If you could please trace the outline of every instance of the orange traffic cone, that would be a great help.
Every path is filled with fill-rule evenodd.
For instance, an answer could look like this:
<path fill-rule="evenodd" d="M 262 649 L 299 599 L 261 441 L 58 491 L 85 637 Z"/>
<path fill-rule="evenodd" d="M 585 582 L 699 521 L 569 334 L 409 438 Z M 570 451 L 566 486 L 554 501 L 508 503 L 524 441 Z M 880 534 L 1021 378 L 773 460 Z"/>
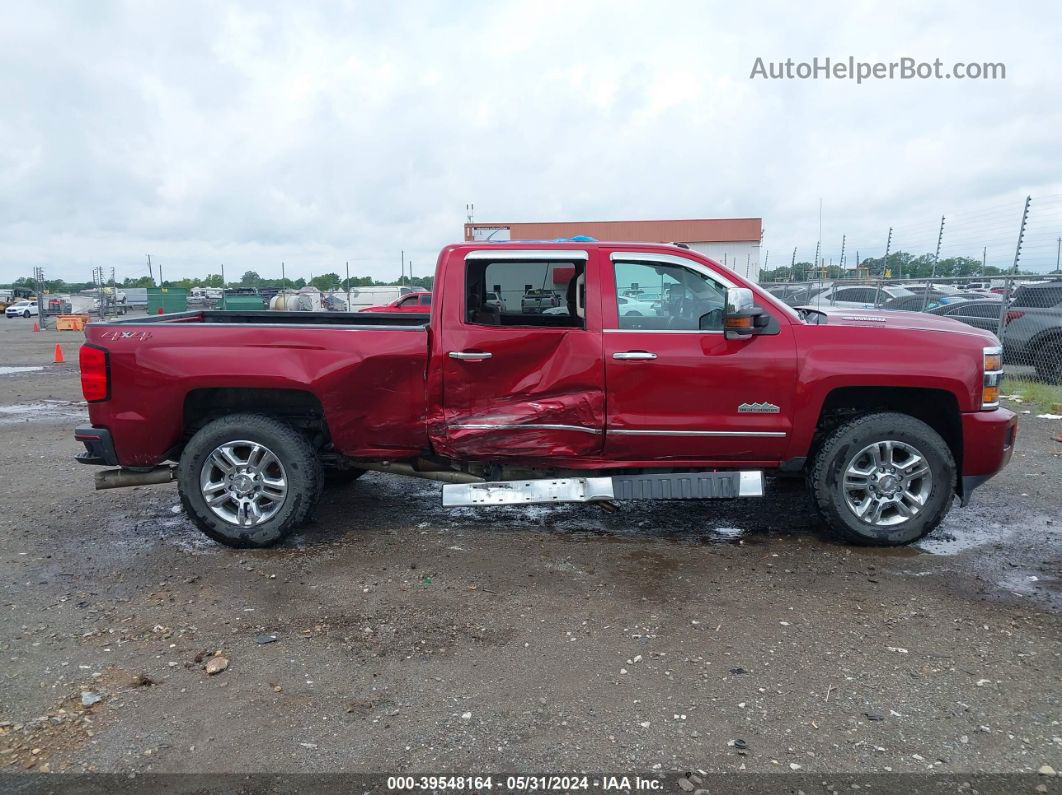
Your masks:
<path fill-rule="evenodd" d="M 56 343 L 55 350 L 54 359 L 53 363 L 65 363 L 65 361 L 60 344 Z"/>
<path fill-rule="evenodd" d="M 35 321 L 33 327 L 33 332 L 38 332 L 40 331 L 39 324 Z"/>
<path fill-rule="evenodd" d="M 165 312 L 164 311 L 164 307 L 160 306 L 157 310 L 157 314 L 162 316 Z"/>

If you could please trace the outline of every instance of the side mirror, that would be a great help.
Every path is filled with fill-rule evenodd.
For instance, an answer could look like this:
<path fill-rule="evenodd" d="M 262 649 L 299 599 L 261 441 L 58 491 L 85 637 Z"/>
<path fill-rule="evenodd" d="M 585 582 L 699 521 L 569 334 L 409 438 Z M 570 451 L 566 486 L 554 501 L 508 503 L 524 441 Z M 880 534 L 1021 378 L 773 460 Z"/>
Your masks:
<path fill-rule="evenodd" d="M 723 324 L 726 339 L 733 340 L 746 340 L 759 333 L 762 323 L 758 322 L 763 314 L 763 310 L 755 305 L 753 292 L 747 288 L 729 288 L 726 292 L 726 308 L 724 313 Z"/>

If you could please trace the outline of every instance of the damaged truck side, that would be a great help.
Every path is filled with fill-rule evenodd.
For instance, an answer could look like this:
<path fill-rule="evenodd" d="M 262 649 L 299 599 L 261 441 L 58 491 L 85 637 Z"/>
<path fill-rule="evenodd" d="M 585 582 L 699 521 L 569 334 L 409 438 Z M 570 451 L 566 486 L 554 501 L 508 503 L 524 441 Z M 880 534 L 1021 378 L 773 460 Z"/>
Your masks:
<path fill-rule="evenodd" d="M 896 545 L 918 539 L 940 524 L 956 496 L 965 504 L 974 488 L 1000 470 L 1012 456 L 1017 418 L 998 404 L 1002 352 L 994 335 L 936 316 L 911 312 L 793 310 L 730 270 L 679 245 L 577 242 L 448 245 L 439 255 L 430 314 L 199 311 L 89 324 L 79 359 L 91 425 L 76 429 L 82 463 L 119 468 L 97 472 L 97 488 L 176 481 L 185 512 L 205 534 L 230 547 L 265 547 L 281 541 L 307 519 L 329 482 L 344 484 L 371 470 L 442 481 L 443 506 L 758 497 L 764 493 L 764 472 L 803 474 L 825 525 L 852 544 Z"/>

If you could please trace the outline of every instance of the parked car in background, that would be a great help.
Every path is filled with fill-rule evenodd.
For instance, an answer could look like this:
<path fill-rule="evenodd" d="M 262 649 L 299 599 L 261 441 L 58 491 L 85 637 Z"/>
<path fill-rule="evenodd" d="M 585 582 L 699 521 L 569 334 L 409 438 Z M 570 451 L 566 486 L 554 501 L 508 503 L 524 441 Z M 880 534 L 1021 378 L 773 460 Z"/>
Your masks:
<path fill-rule="evenodd" d="M 386 305 L 367 307 L 356 311 L 369 312 L 391 312 L 410 313 L 429 314 L 432 294 L 426 291 L 411 293 L 401 297 Z"/>
<path fill-rule="evenodd" d="M 17 317 L 28 318 L 39 315 L 39 310 L 36 302 L 24 300 L 14 303 L 6 308 L 5 312 L 6 318 L 12 318 Z"/>
<path fill-rule="evenodd" d="M 967 300 L 955 295 L 946 295 L 930 291 L 928 298 L 922 293 L 890 299 L 882 304 L 879 308 L 892 311 L 923 311 L 940 306 L 954 304 Z"/>
<path fill-rule="evenodd" d="M 988 300 L 968 301 L 938 306 L 927 311 L 932 314 L 945 316 L 974 327 L 995 333 L 998 328 L 1001 308 L 1001 299 Z"/>
<path fill-rule="evenodd" d="M 557 293 L 551 290 L 543 289 L 530 289 L 525 292 L 521 300 L 521 311 L 526 314 L 541 313 L 548 309 L 561 306 L 561 298 Z"/>
<path fill-rule="evenodd" d="M 617 296 L 618 311 L 621 316 L 655 316 L 659 314 L 658 309 L 658 303 L 622 296 Z"/>
<path fill-rule="evenodd" d="M 846 308 L 862 308 L 867 309 L 882 305 L 892 299 L 913 296 L 912 292 L 904 287 L 887 285 L 878 287 L 874 285 L 842 285 L 834 284 L 825 290 L 809 297 L 802 305 L 814 307 L 827 306 Z"/>
<path fill-rule="evenodd" d="M 1015 363 L 1033 366 L 1039 378 L 1053 384 L 1062 384 L 1062 279 L 1018 286 L 1008 307 L 1004 337 L 1004 358 Z"/>
<path fill-rule="evenodd" d="M 486 294 L 484 301 L 484 305 L 495 309 L 500 312 L 503 312 L 508 308 L 505 301 L 499 292 L 491 291 Z"/>
<path fill-rule="evenodd" d="M 807 302 L 810 296 L 819 291 L 818 288 L 813 289 L 807 285 L 782 285 L 768 288 L 768 292 L 784 302 L 791 306 L 797 306 Z"/>

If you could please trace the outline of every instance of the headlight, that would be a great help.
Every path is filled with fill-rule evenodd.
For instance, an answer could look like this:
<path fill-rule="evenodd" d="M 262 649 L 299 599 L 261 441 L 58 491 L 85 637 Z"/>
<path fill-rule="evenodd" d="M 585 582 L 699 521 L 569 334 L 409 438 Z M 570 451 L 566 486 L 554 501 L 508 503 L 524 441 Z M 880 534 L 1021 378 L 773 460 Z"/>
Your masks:
<path fill-rule="evenodd" d="M 1002 358 L 1002 348 L 997 346 L 983 348 L 983 367 L 982 410 L 993 410 L 999 407 L 1000 385 L 1003 377 Z"/>

